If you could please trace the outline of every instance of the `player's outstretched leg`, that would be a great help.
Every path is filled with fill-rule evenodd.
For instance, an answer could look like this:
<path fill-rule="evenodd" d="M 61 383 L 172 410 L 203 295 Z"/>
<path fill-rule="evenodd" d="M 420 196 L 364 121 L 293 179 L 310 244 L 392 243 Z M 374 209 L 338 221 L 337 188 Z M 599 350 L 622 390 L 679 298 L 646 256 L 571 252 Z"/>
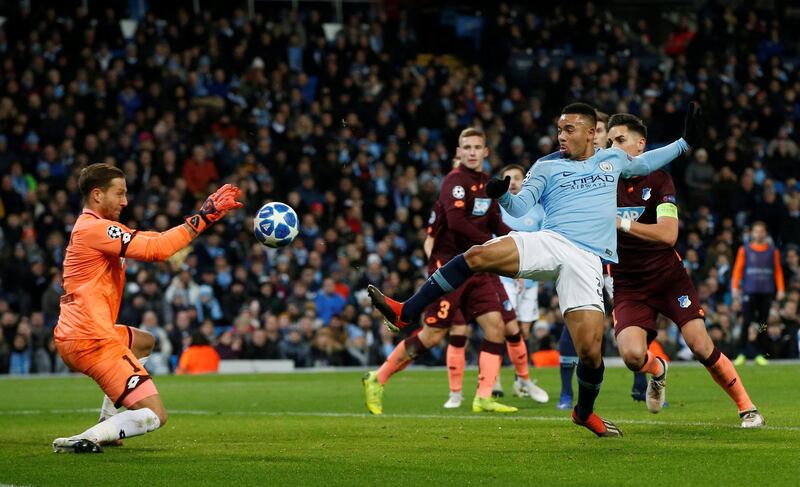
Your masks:
<path fill-rule="evenodd" d="M 132 408 L 115 415 L 97 424 L 80 434 L 66 438 L 59 438 L 53 441 L 53 451 L 59 453 L 99 453 L 103 451 L 98 445 L 137 436 L 154 431 L 167 422 L 167 414 L 159 395 L 153 395 L 145 398 L 130 406 Z"/>
<path fill-rule="evenodd" d="M 376 415 L 382 414 L 383 406 L 382 401 L 384 384 L 396 373 L 403 370 L 420 354 L 425 352 L 429 348 L 425 346 L 418 335 L 407 338 L 397 345 L 390 355 L 377 371 L 368 372 L 362 379 L 362 383 L 364 387 L 366 405 L 369 412 Z"/>
<path fill-rule="evenodd" d="M 492 342 L 484 339 L 479 356 L 479 376 L 477 392 L 472 405 L 473 412 L 486 412 L 513 413 L 519 410 L 515 407 L 504 405 L 496 401 L 492 396 L 492 389 L 501 366 L 502 362 L 502 358 L 505 348 L 502 343 Z"/>
<path fill-rule="evenodd" d="M 529 378 L 528 353 L 526 344 L 518 330 L 517 333 L 506 337 L 507 352 L 515 369 L 516 378 L 513 387 L 513 395 L 520 397 L 530 397 L 535 401 L 541 403 L 545 403 L 549 400 L 549 396 L 546 391 L 539 387 Z"/>
<path fill-rule="evenodd" d="M 461 406 L 463 399 L 463 378 L 465 366 L 465 350 L 467 341 L 467 337 L 463 335 L 454 335 L 450 334 L 449 343 L 446 354 L 449 387 L 450 391 L 448 401 L 444 404 L 444 408 L 453 409 Z"/>
<path fill-rule="evenodd" d="M 368 293 L 373 305 L 383 314 L 385 325 L 393 331 L 397 331 L 412 322 L 430 304 L 445 294 L 456 289 L 474 274 L 467 264 L 464 254 L 460 254 L 435 271 L 415 294 L 405 302 L 398 302 L 384 295 L 374 286 L 368 285 Z"/>
<path fill-rule="evenodd" d="M 556 408 L 562 410 L 571 410 L 573 407 L 573 375 L 575 366 L 578 361 L 577 353 L 566 326 L 564 326 L 559 341 L 560 363 L 561 391 L 560 398 Z"/>
<path fill-rule="evenodd" d="M 414 295 L 406 301 L 401 303 L 385 296 L 375 286 L 368 286 L 368 293 L 374 306 L 383 314 L 386 325 L 393 330 L 405 327 L 424 311 L 426 307 L 445 294 L 458 288 L 468 279 L 477 272 L 489 272 L 510 276 L 516 275 L 519 270 L 519 255 L 517 245 L 511 237 L 505 236 L 491 240 L 483 245 L 475 245 L 466 252 L 455 257 L 434 272 Z"/>

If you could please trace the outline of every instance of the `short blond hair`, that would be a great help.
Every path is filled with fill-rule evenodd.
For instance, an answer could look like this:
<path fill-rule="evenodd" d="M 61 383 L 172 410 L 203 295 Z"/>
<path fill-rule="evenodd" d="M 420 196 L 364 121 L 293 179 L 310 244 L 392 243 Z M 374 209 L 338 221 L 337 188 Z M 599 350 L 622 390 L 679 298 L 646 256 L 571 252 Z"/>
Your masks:
<path fill-rule="evenodd" d="M 460 145 L 462 139 L 468 137 L 479 137 L 483 139 L 485 144 L 486 140 L 486 135 L 484 131 L 478 128 L 472 127 L 468 127 L 461 132 L 458 139 L 459 145 Z"/>

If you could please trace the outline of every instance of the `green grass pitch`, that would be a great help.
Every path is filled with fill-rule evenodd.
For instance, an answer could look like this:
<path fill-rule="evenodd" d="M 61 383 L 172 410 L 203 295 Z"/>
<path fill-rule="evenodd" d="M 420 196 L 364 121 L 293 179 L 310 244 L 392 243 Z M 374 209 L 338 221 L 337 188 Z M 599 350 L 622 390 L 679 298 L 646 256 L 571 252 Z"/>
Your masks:
<path fill-rule="evenodd" d="M 529 399 L 507 398 L 507 403 L 520 407 L 519 414 L 499 416 L 470 413 L 471 393 L 460 410 L 445 410 L 441 407 L 448 395 L 445 370 L 412 370 L 396 375 L 386 388 L 383 417 L 366 415 L 360 372 L 273 374 L 236 376 L 156 377 L 156 382 L 172 415 L 167 425 L 155 433 L 127 440 L 122 448 L 106 448 L 102 455 L 56 455 L 49 445 L 54 438 L 78 433 L 95 422 L 102 395 L 92 381 L 84 377 L 0 380 L 0 485 L 343 485 L 583 485 L 800 485 L 800 365 L 773 365 L 740 367 L 744 383 L 768 422 L 763 430 L 739 430 L 735 407 L 701 366 L 671 368 L 667 392 L 669 406 L 656 416 L 628 397 L 632 374 L 622 368 L 607 369 L 597 411 L 623 428 L 624 439 L 599 439 L 568 421 L 568 412 L 555 410 L 554 401 L 560 388 L 557 369 L 538 370 L 533 374 L 552 397 L 550 404 L 538 405 Z M 470 391 L 477 377 L 474 370 L 466 373 L 465 383 Z M 505 390 L 510 390 L 511 368 L 503 370 Z"/>

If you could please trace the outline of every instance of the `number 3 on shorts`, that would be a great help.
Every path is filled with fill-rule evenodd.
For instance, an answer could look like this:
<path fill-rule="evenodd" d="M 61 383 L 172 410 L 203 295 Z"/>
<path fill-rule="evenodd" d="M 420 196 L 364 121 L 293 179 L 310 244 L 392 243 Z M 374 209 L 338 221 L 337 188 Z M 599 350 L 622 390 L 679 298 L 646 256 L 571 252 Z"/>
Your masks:
<path fill-rule="evenodd" d="M 449 313 L 450 305 L 449 301 L 445 300 L 441 300 L 440 303 L 440 308 L 438 312 L 437 311 L 437 316 L 441 319 L 445 319 L 447 318 Z"/>

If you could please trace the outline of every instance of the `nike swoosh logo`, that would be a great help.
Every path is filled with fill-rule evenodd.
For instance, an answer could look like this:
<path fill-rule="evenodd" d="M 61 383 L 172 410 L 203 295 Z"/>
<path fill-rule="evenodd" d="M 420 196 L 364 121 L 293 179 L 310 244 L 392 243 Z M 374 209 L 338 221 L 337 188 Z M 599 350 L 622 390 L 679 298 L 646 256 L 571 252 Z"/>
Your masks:
<path fill-rule="evenodd" d="M 567 177 L 571 176 L 575 174 L 575 172 L 569 172 L 565 171 L 561 173 L 563 177 Z"/>

